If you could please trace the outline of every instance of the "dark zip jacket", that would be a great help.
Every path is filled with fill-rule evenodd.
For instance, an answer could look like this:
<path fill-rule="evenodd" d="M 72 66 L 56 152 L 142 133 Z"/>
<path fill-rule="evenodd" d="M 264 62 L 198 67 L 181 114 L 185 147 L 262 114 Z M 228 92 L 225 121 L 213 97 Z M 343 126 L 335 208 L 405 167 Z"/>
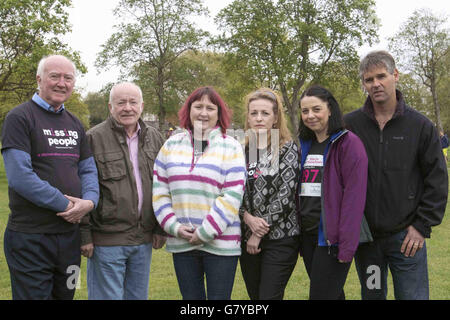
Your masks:
<path fill-rule="evenodd" d="M 407 106 L 400 91 L 397 91 L 397 107 L 392 119 L 388 121 L 382 131 L 375 119 L 373 105 L 369 96 L 362 108 L 345 115 L 344 120 L 348 129 L 358 135 L 363 142 L 369 159 L 368 174 L 368 182 L 365 213 L 371 232 L 376 239 L 399 232 L 412 224 L 424 237 L 429 238 L 431 233 L 431 227 L 440 224 L 444 216 L 448 193 L 448 181 L 447 168 L 441 148 L 438 132 L 433 123 L 426 117 L 417 111 Z"/>

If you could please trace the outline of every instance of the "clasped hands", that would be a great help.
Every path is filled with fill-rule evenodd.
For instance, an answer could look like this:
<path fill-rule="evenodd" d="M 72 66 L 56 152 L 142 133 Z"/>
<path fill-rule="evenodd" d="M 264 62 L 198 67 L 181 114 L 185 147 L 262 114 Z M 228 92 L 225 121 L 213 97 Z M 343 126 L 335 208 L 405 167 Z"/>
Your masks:
<path fill-rule="evenodd" d="M 178 237 L 188 240 L 190 244 L 194 245 L 198 245 L 203 243 L 201 239 L 200 239 L 195 231 L 197 230 L 193 227 L 182 225 L 178 230 Z"/>
<path fill-rule="evenodd" d="M 94 203 L 90 200 L 86 200 L 66 195 L 64 196 L 70 201 L 65 211 L 57 213 L 57 215 L 65 220 L 70 223 L 80 223 L 82 218 L 89 212 L 94 208 Z"/>

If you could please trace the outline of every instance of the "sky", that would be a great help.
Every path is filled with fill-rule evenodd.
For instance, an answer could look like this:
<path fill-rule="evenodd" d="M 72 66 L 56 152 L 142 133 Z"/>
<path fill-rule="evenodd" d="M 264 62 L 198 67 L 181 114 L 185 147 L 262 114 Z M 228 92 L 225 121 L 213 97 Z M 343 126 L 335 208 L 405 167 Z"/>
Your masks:
<path fill-rule="evenodd" d="M 88 73 L 77 78 L 77 87 L 83 95 L 89 92 L 99 91 L 107 82 L 116 82 L 118 74 L 118 70 L 104 71 L 98 72 L 95 67 L 96 56 L 102 50 L 101 45 L 105 43 L 114 31 L 113 25 L 118 22 L 114 20 L 113 11 L 119 1 L 115 0 L 72 0 L 72 7 L 69 11 L 69 20 L 72 26 L 72 32 L 66 36 L 65 40 L 73 50 L 79 51 L 82 60 L 88 69 Z M 379 34 L 380 43 L 370 47 L 365 46 L 357 50 L 361 57 L 370 51 L 376 49 L 387 49 L 387 38 L 394 35 L 400 27 L 416 9 L 427 7 L 435 14 L 445 14 L 450 18 L 450 1 L 446 0 L 376 0 L 376 11 L 381 23 Z M 213 18 L 220 10 L 232 2 L 232 0 L 203 0 L 210 12 L 210 18 L 201 20 L 196 24 L 200 27 L 214 33 L 215 29 Z"/>

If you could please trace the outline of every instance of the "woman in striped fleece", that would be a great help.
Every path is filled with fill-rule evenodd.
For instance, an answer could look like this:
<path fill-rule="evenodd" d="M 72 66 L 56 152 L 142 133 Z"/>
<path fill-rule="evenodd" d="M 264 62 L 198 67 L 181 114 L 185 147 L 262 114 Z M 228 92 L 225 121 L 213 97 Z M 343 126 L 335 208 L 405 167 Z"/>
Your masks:
<path fill-rule="evenodd" d="M 230 300 L 238 258 L 241 252 L 240 245 L 240 221 L 238 213 L 243 194 L 245 179 L 245 163 L 242 146 L 234 139 L 224 133 L 230 123 L 231 113 L 224 102 L 212 87 L 202 87 L 195 90 L 188 98 L 179 112 L 180 126 L 186 130 L 170 137 L 161 149 L 155 161 L 153 187 L 153 206 L 156 217 L 161 226 L 169 235 L 165 248 L 173 254 L 174 265 L 181 293 L 184 299 L 194 300 L 215 299 Z M 205 293 L 204 276 L 206 275 L 207 295 Z"/>

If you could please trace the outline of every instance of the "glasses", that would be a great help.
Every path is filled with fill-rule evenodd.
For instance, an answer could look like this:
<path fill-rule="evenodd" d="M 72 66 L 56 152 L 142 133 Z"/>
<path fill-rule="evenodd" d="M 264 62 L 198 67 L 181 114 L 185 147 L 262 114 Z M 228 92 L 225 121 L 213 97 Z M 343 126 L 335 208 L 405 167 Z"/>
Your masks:
<path fill-rule="evenodd" d="M 50 73 L 49 75 L 48 73 L 48 78 L 52 81 L 56 82 L 58 81 L 63 77 L 65 83 L 69 84 L 73 84 L 75 82 L 75 78 L 73 75 L 67 74 L 54 73 Z"/>

